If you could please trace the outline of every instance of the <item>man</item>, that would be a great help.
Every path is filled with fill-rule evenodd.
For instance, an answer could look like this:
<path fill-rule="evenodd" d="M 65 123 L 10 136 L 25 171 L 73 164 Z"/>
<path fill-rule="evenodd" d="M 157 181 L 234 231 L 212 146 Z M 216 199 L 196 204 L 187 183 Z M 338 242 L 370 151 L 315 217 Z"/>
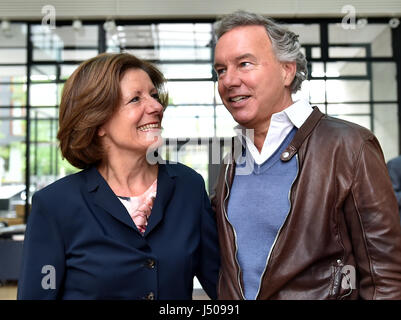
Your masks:
<path fill-rule="evenodd" d="M 398 203 L 400 218 L 400 222 L 401 220 L 401 156 L 398 156 L 388 161 L 387 166 L 389 174 L 395 194 Z"/>
<path fill-rule="evenodd" d="M 224 104 L 242 129 L 253 130 L 254 140 L 245 135 L 239 135 L 242 148 L 238 154 L 234 147 L 230 161 L 222 167 L 212 201 L 217 217 L 222 260 L 218 291 L 219 299 L 401 299 L 401 229 L 397 215 L 397 205 L 379 143 L 371 132 L 355 124 L 326 116 L 304 101 L 292 102 L 292 94 L 298 90 L 306 76 L 306 63 L 296 36 L 271 20 L 255 14 L 240 11 L 226 17 L 218 23 L 216 34 L 218 39 L 215 50 L 215 69 L 218 75 L 218 90 Z M 242 158 L 250 169 L 246 175 L 243 164 L 235 163 Z"/>

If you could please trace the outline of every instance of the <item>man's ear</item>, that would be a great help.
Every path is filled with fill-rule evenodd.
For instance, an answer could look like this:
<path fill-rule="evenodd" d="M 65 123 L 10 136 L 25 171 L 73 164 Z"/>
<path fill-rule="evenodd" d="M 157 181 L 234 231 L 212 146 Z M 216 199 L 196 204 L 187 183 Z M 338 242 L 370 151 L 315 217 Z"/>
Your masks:
<path fill-rule="evenodd" d="M 294 61 L 290 62 L 282 62 L 282 66 L 284 74 L 284 84 L 289 87 L 294 79 L 296 72 L 296 62 Z"/>

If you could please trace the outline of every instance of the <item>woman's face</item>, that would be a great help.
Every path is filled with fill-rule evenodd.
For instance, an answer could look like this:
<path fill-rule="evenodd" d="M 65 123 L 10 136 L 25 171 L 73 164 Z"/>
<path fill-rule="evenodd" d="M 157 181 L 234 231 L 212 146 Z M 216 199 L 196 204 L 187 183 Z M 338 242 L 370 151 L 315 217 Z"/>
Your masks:
<path fill-rule="evenodd" d="M 129 69 L 124 73 L 120 82 L 121 100 L 116 112 L 99 130 L 98 134 L 101 138 L 108 156 L 126 153 L 138 153 L 145 154 L 149 148 L 154 149 L 160 145 L 162 141 L 161 136 L 161 123 L 163 115 L 163 107 L 159 101 L 158 92 L 152 82 L 147 73 L 141 69 Z"/>

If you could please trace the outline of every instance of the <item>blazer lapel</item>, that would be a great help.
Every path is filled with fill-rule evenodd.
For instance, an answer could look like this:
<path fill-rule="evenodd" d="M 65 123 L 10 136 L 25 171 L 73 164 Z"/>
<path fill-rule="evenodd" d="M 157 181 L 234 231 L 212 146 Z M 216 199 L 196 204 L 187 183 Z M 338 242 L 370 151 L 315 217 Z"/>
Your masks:
<path fill-rule="evenodd" d="M 87 183 L 89 192 L 94 193 L 94 201 L 96 205 L 102 208 L 118 220 L 123 223 L 130 227 L 139 232 L 124 206 L 111 189 L 107 183 L 94 166 L 88 172 L 88 178 Z"/>
<path fill-rule="evenodd" d="M 175 189 L 175 181 L 174 177 L 176 176 L 173 171 L 169 167 L 164 164 L 159 164 L 158 178 L 157 185 L 157 191 L 156 198 L 154 202 L 150 217 L 149 218 L 147 228 L 146 226 L 145 236 L 151 232 L 160 222 L 163 218 L 165 209 L 166 209 Z"/>

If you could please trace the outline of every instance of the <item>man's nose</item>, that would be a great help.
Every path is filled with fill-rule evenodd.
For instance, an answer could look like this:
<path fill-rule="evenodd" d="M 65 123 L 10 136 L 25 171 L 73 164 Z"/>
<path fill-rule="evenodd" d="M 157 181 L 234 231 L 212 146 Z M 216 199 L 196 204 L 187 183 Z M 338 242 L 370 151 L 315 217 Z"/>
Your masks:
<path fill-rule="evenodd" d="M 224 75 L 220 80 L 221 80 L 223 85 L 228 89 L 233 88 L 231 87 L 236 87 L 241 85 L 241 80 L 238 74 L 235 69 L 229 68 L 226 71 L 226 73 Z"/>

